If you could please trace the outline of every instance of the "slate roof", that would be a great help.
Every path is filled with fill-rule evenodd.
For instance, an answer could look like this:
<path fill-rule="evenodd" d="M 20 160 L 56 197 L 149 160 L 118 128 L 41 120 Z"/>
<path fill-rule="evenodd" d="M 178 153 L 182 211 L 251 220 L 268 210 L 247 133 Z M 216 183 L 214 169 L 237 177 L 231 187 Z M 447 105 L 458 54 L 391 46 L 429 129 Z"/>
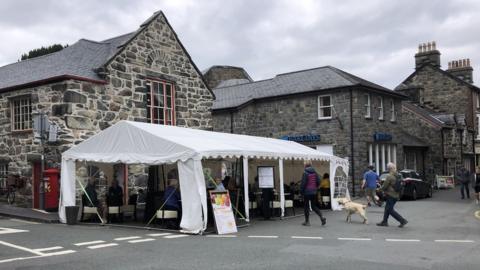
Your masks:
<path fill-rule="evenodd" d="M 60 51 L 46 55 L 26 60 L 0 67 L 0 89 L 3 89 L 56 77 L 67 75 L 76 76 L 93 80 L 103 81 L 93 70 L 101 66 L 118 51 L 120 46 L 135 34 L 133 33 L 123 35 L 100 42 L 83 39 Z"/>
<path fill-rule="evenodd" d="M 310 92 L 324 90 L 354 86 L 362 86 L 372 90 L 384 93 L 404 99 L 406 97 L 389 89 L 373 83 L 331 66 L 325 66 L 323 67 L 280 74 L 270 79 L 224 87 L 218 87 L 213 90 L 216 96 L 216 99 L 213 106 L 213 110 L 235 108 L 253 100 L 265 98 Z"/>
<path fill-rule="evenodd" d="M 73 77 L 92 80 L 100 83 L 104 81 L 94 70 L 108 64 L 114 56 L 118 54 L 126 44 L 132 40 L 139 34 L 156 18 L 161 15 L 174 34 L 176 39 L 204 83 L 215 99 L 214 94 L 208 86 L 200 71 L 179 39 L 175 31 L 162 11 L 157 11 L 140 25 L 136 31 L 98 42 L 85 39 L 81 39 L 70 46 L 60 51 L 46 55 L 10 64 L 0 68 L 0 91 L 5 91 L 29 86 L 55 79 L 60 79 L 66 77 Z"/>

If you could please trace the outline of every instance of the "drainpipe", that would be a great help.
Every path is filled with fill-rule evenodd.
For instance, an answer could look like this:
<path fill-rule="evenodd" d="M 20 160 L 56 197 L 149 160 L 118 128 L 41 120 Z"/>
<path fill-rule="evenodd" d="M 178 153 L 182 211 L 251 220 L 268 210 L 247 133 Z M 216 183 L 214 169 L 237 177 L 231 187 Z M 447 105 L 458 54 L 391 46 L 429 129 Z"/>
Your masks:
<path fill-rule="evenodd" d="M 352 195 L 354 198 L 355 194 L 355 180 L 354 182 L 355 177 L 355 173 L 354 150 L 354 144 L 353 137 L 354 139 L 353 124 L 353 91 L 354 90 L 350 89 L 350 134 L 351 154 L 351 159 L 352 177 L 351 175 L 352 181 Z"/>
<path fill-rule="evenodd" d="M 475 139 L 475 130 L 472 134 L 472 141 L 473 157 L 474 165 L 473 167 L 474 171 L 473 171 L 475 174 L 476 170 L 477 162 L 476 158 Z"/>
<path fill-rule="evenodd" d="M 230 133 L 232 133 L 233 135 L 234 131 L 234 126 L 233 122 L 234 120 L 233 111 L 231 111 L 230 114 Z"/>
<path fill-rule="evenodd" d="M 444 140 L 444 129 L 442 126 L 441 131 L 441 141 L 442 153 L 441 157 L 442 157 L 441 161 L 442 167 L 442 174 L 444 175 L 446 174 L 444 160 L 445 162 L 445 157 Z"/>

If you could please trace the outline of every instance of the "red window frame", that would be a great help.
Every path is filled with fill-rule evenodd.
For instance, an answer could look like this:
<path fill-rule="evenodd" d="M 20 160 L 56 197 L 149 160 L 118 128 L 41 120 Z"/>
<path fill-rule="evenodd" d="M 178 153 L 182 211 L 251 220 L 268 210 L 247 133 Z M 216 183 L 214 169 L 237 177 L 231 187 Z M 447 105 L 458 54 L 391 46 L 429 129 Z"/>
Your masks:
<path fill-rule="evenodd" d="M 162 80 L 155 80 L 149 79 L 149 92 L 150 98 L 148 106 L 149 112 L 149 119 L 150 123 L 168 125 L 176 125 L 175 108 L 175 85 L 170 82 Z M 156 98 L 158 95 L 159 99 Z M 161 114 L 162 118 L 159 117 Z"/>

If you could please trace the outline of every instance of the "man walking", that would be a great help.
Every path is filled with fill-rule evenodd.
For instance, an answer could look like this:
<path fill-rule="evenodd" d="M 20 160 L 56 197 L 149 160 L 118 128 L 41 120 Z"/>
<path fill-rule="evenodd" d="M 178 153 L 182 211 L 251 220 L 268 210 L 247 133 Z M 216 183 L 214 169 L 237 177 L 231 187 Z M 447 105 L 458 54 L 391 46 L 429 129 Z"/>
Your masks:
<path fill-rule="evenodd" d="M 368 170 L 364 175 L 363 181 L 362 184 L 362 189 L 365 189 L 366 199 L 367 197 L 368 206 L 371 206 L 372 201 L 379 206 L 381 206 L 381 204 L 375 199 L 377 184 L 377 180 L 378 182 L 379 178 L 378 174 L 373 171 L 374 166 L 370 165 L 368 166 Z"/>
<path fill-rule="evenodd" d="M 399 193 L 397 188 L 396 190 L 396 182 L 401 180 L 397 178 L 397 171 L 395 163 L 388 163 L 387 168 L 389 172 L 383 184 L 381 190 L 385 193 L 386 203 L 384 212 L 384 216 L 382 222 L 378 223 L 377 222 L 377 226 L 388 226 L 388 219 L 390 215 L 396 219 L 400 223 L 399 227 L 402 228 L 409 222 L 401 216 L 394 208 L 395 204 L 399 199 Z"/>
<path fill-rule="evenodd" d="M 457 178 L 458 180 L 461 184 L 461 198 L 462 200 L 465 199 L 465 191 L 466 189 L 466 194 L 468 199 L 470 199 L 470 194 L 469 190 L 470 178 L 471 177 L 470 173 L 465 167 L 461 167 L 459 171 L 457 173 Z"/>
<path fill-rule="evenodd" d="M 305 222 L 301 224 L 305 226 L 310 226 L 309 218 L 310 210 L 310 204 L 312 209 L 321 219 L 322 225 L 326 225 L 326 218 L 324 218 L 318 206 L 317 196 L 317 192 L 320 181 L 319 177 L 315 170 L 312 166 L 310 162 L 305 162 L 305 169 L 302 177 L 301 186 L 301 192 L 304 197 L 304 206 Z"/>

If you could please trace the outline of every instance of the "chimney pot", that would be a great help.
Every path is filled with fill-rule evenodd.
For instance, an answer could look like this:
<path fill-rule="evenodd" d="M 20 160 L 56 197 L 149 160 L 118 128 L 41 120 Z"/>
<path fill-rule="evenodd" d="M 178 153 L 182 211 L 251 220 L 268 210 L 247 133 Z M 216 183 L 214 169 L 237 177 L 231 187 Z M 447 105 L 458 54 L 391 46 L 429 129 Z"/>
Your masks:
<path fill-rule="evenodd" d="M 448 62 L 448 69 L 451 69 L 451 62 Z"/>
<path fill-rule="evenodd" d="M 467 59 L 467 67 L 470 67 L 470 59 Z"/>
<path fill-rule="evenodd" d="M 430 51 L 432 50 L 432 45 L 429 41 L 427 44 L 427 50 Z"/>
<path fill-rule="evenodd" d="M 436 50 L 436 43 L 434 40 L 432 43 L 433 50 Z"/>
<path fill-rule="evenodd" d="M 424 43 L 422 45 L 422 51 L 425 52 L 426 52 L 427 45 Z"/>

